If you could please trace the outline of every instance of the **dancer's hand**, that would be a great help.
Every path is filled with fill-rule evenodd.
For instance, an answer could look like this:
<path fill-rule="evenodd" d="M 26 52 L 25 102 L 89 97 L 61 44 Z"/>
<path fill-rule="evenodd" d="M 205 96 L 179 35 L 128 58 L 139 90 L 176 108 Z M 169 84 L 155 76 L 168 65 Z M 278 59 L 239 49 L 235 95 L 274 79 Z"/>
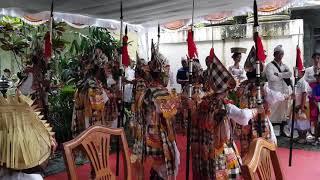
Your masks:
<path fill-rule="evenodd" d="M 305 106 L 301 106 L 300 108 L 303 113 L 306 113 L 307 107 Z"/>
<path fill-rule="evenodd" d="M 189 99 L 187 100 L 188 104 L 188 109 L 193 109 L 194 106 L 195 108 L 195 104 L 193 100 L 191 99 Z"/>
<path fill-rule="evenodd" d="M 258 117 L 258 114 L 260 114 L 262 118 L 264 118 L 266 114 L 266 111 L 263 105 L 258 106 L 257 108 L 253 109 L 253 117 Z M 256 120 L 258 120 L 258 118 L 253 118 Z"/>
<path fill-rule="evenodd" d="M 56 151 L 58 144 L 55 139 L 56 138 L 50 137 L 51 143 L 51 150 L 52 154 Z"/>
<path fill-rule="evenodd" d="M 122 91 L 118 90 L 117 90 L 115 94 L 118 99 L 122 99 L 123 96 Z"/>
<path fill-rule="evenodd" d="M 49 158 L 53 158 L 54 156 L 54 154 L 53 154 L 55 151 L 57 147 L 57 143 L 54 137 L 50 137 L 50 139 L 51 143 L 50 141 L 51 149 L 51 157 Z M 45 169 L 48 165 L 49 159 L 45 160 L 42 164 L 38 165 L 43 169 Z"/>
<path fill-rule="evenodd" d="M 243 96 L 245 89 L 243 87 L 239 87 L 236 92 L 236 96 L 239 97 Z"/>
<path fill-rule="evenodd" d="M 295 95 L 293 94 L 289 95 L 288 94 L 285 98 L 285 100 L 286 100 L 293 99 L 291 100 L 295 99 Z"/>
<path fill-rule="evenodd" d="M 261 106 L 258 106 L 258 113 L 262 114 L 263 113 L 265 112 L 264 106 L 263 105 L 259 105 Z"/>
<path fill-rule="evenodd" d="M 271 109 L 270 108 L 269 103 L 265 101 L 263 103 L 264 111 Z"/>
<path fill-rule="evenodd" d="M 190 109 L 193 114 L 196 110 L 196 102 L 194 100 L 190 99 L 188 99 L 188 109 Z"/>

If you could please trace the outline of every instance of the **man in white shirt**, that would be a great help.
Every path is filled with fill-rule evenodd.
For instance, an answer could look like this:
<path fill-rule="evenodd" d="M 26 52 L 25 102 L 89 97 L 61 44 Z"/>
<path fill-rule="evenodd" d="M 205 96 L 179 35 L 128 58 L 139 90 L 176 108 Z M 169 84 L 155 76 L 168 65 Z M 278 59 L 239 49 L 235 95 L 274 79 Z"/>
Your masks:
<path fill-rule="evenodd" d="M 135 62 L 133 61 L 132 60 L 130 66 L 128 66 L 125 70 L 125 80 L 123 102 L 124 100 L 124 108 L 126 109 L 123 116 L 124 118 L 124 123 L 125 125 L 128 121 L 129 123 L 128 118 L 129 118 L 127 114 L 125 112 L 130 111 L 131 111 L 131 106 L 133 99 L 133 91 L 134 85 L 133 87 L 133 82 L 135 78 L 135 72 L 134 68 Z"/>
<path fill-rule="evenodd" d="M 312 56 L 313 62 L 313 66 L 306 68 L 304 76 L 304 78 L 309 85 L 316 82 L 315 74 L 319 74 L 317 73 L 320 72 L 320 52 L 314 52 Z M 316 122 L 318 121 L 318 113 L 310 113 L 311 129 L 311 133 L 314 133 L 315 129 Z M 317 108 L 318 108 L 315 103 L 310 102 L 309 107 L 311 112 L 317 112 Z M 307 140 L 312 140 L 315 138 L 308 132 L 307 136 Z"/>
<path fill-rule="evenodd" d="M 167 86 L 168 89 L 170 90 L 175 89 L 175 83 L 177 81 L 175 81 L 173 72 L 170 67 L 169 74 L 169 82 Z"/>
<path fill-rule="evenodd" d="M 320 71 L 320 52 L 315 52 L 315 54 L 314 52 L 312 56 L 313 62 L 313 66 L 306 68 L 305 71 L 304 79 L 309 83 L 317 82 L 316 81 L 316 79 L 314 75 L 316 72 Z"/>
<path fill-rule="evenodd" d="M 130 104 L 131 104 L 133 96 L 132 98 L 133 85 L 132 82 L 135 78 L 134 61 L 131 61 L 130 67 L 129 65 L 125 70 L 125 77 L 126 83 L 124 87 L 124 102 Z"/>
<path fill-rule="evenodd" d="M 268 81 L 268 87 L 272 90 L 279 92 L 283 94 L 291 94 L 292 92 L 292 86 L 291 79 L 292 73 L 288 67 L 288 66 L 283 63 L 282 60 L 284 53 L 284 49 L 283 51 L 282 45 L 278 45 L 278 46 L 274 48 L 274 60 L 271 62 L 267 64 L 265 73 Z M 275 104 L 275 105 L 271 107 L 271 114 L 270 119 L 273 124 L 281 125 L 280 126 L 280 134 L 284 136 L 284 125 L 286 124 L 287 116 L 289 112 L 289 100 L 285 100 L 287 101 L 282 101 Z"/>

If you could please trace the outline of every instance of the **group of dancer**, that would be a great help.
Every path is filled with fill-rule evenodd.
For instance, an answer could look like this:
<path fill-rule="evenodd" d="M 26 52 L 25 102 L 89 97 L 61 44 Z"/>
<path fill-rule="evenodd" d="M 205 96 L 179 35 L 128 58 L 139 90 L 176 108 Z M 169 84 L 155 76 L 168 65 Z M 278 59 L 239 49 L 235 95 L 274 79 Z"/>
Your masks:
<path fill-rule="evenodd" d="M 175 122 L 179 115 L 183 114 L 183 121 L 191 120 L 191 151 L 193 179 L 241 179 L 241 159 L 248 153 L 250 144 L 254 139 L 260 136 L 276 145 L 277 141 L 270 118 L 273 112 L 272 108 L 292 98 L 292 93 L 286 93 L 272 89 L 269 84 L 268 74 L 264 79 L 268 79 L 268 83 L 262 85 L 263 106 L 257 106 L 257 97 L 255 48 L 252 47 L 244 64 L 244 68 L 240 67 L 241 54 L 247 51 L 243 48 L 232 48 L 234 65 L 227 69 L 221 62 L 217 56 L 209 56 L 205 59 L 207 70 L 202 70 L 198 59 L 186 59 L 186 67 L 193 60 L 192 81 L 182 81 L 185 85 L 180 95 L 174 90 L 170 92 L 167 86 L 169 79 L 170 67 L 167 60 L 159 51 L 159 45 L 152 42 L 151 53 L 151 60 L 147 62 L 137 56 L 136 66 L 134 72 L 134 78 L 124 81 L 126 86 L 131 85 L 133 101 L 131 108 L 132 117 L 130 121 L 135 142 L 133 146 L 131 159 L 138 179 L 144 179 L 144 172 L 145 164 L 151 164 L 150 179 L 175 179 L 179 171 L 180 161 L 180 154 L 176 140 L 176 129 Z M 82 66 L 84 79 L 78 85 L 78 89 L 75 95 L 75 103 L 72 130 L 75 136 L 92 125 L 103 125 L 109 127 L 116 127 L 120 109 L 117 103 L 122 96 L 117 83 L 117 70 L 119 66 L 116 60 L 110 62 L 98 47 L 88 59 L 83 59 Z M 315 65 L 307 69 L 305 75 L 302 70 L 299 74 L 299 80 L 296 93 L 297 105 L 297 119 L 296 128 L 306 127 L 302 112 L 306 112 L 305 107 L 307 105 L 308 81 L 313 89 L 313 94 L 318 93 L 318 84 L 320 80 L 318 71 L 320 54 L 315 53 L 313 57 Z M 292 75 L 290 71 L 283 70 L 283 72 L 274 72 L 275 76 L 285 78 Z M 281 46 L 277 46 L 274 51 L 275 58 L 284 54 Z M 192 99 L 188 98 L 187 87 L 189 82 L 193 84 Z M 312 111 L 315 107 L 310 106 L 311 112 L 310 117 L 316 118 L 318 111 Z M 260 70 L 268 73 L 268 66 L 264 69 L 264 64 L 260 62 Z M 306 135 L 305 129 L 299 132 L 300 137 Z M 235 146 L 235 141 L 239 141 L 240 147 Z M 258 114 L 262 115 L 258 123 Z M 190 109 L 190 114 L 184 113 Z M 281 65 L 281 61 L 276 61 Z"/>
<path fill-rule="evenodd" d="M 239 68 L 239 57 L 244 50 L 243 48 L 233 48 L 235 63 L 228 71 L 216 56 L 206 58 L 207 69 L 203 71 L 199 67 L 198 60 L 194 60 L 192 81 L 194 86 L 192 99 L 188 99 L 186 91 L 187 86 L 185 81 L 181 94 L 170 93 L 167 87 L 170 66 L 165 58 L 159 53 L 158 48 L 153 48 L 151 59 L 148 64 L 138 63 L 136 69 L 136 82 L 134 90 L 135 98 L 133 105 L 134 116 L 135 142 L 132 156 L 137 172 L 143 173 L 143 165 L 145 161 L 151 162 L 152 168 L 150 173 L 151 179 L 176 179 L 180 162 L 180 155 L 175 138 L 175 120 L 180 111 L 191 109 L 191 144 L 193 179 L 239 179 L 241 175 L 240 167 L 242 158 L 248 153 L 250 143 L 255 138 L 259 137 L 257 116 L 258 112 L 262 114 L 261 123 L 262 137 L 276 145 L 277 141 L 270 119 L 270 108 L 276 104 L 291 98 L 291 93 L 286 94 L 272 90 L 267 85 L 263 85 L 262 92 L 264 99 L 263 107 L 257 107 L 256 66 L 255 62 L 254 47 L 250 52 L 243 69 Z M 235 139 L 240 141 L 240 154 L 235 144 Z M 237 99 L 233 101 L 229 97 L 230 93 L 235 93 Z M 260 70 L 265 66 L 261 63 Z M 192 60 L 188 59 L 187 64 Z"/>
<path fill-rule="evenodd" d="M 203 71 L 198 59 L 188 59 L 184 62 L 186 67 L 193 61 L 192 71 L 193 75 L 190 81 L 181 81 L 183 85 L 182 92 L 178 94 L 175 90 L 169 91 L 168 86 L 170 68 L 168 61 L 159 51 L 159 45 L 152 42 L 151 53 L 151 60 L 147 62 L 137 56 L 136 66 L 129 79 L 123 82 L 125 87 L 129 85 L 132 90 L 133 103 L 130 108 L 132 115 L 130 122 L 135 141 L 133 146 L 131 159 L 138 179 L 144 179 L 144 172 L 145 164 L 151 164 L 150 179 L 175 179 L 179 171 L 180 161 L 180 154 L 176 140 L 176 129 L 175 122 L 179 115 L 183 114 L 183 121 L 191 120 L 191 151 L 193 179 L 241 179 L 241 159 L 248 153 L 250 144 L 256 137 L 261 137 L 276 145 L 277 141 L 270 118 L 273 112 L 272 107 L 280 107 L 282 103 L 292 98 L 292 93 L 273 89 L 270 82 L 277 78 L 289 78 L 293 74 L 282 64 L 283 50 L 281 46 L 277 46 L 274 51 L 275 62 L 281 67 L 279 72 L 271 72 L 279 69 L 273 63 L 268 65 L 264 69 L 264 64 L 260 62 L 260 70 L 266 73 L 266 79 L 269 83 L 264 83 L 261 87 L 263 99 L 263 106 L 257 106 L 257 97 L 255 48 L 252 47 L 244 64 L 244 68 L 240 67 L 241 54 L 247 51 L 243 48 L 231 48 L 234 65 L 228 68 L 223 65 L 217 56 L 208 56 L 205 60 L 207 69 Z M 78 85 L 78 89 L 75 95 L 75 100 L 72 130 L 75 136 L 92 125 L 103 125 L 109 127 L 116 127 L 120 109 L 118 103 L 122 96 L 117 84 L 119 64 L 116 57 L 112 57 L 116 60 L 109 60 L 98 47 L 89 58 L 84 58 L 81 62 L 84 79 Z M 296 127 L 299 131 L 299 137 L 305 137 L 309 127 L 306 106 L 310 100 L 310 118 L 316 128 L 317 126 L 319 93 L 320 73 L 320 53 L 313 54 L 314 66 L 299 72 L 299 78 L 295 97 L 297 101 L 295 110 L 297 114 Z M 191 82 L 193 87 L 192 98 L 188 98 L 187 85 Z M 239 141 L 240 147 L 235 146 L 235 141 Z M 277 77 L 270 78 L 270 72 Z M 190 114 L 184 113 L 190 109 Z M 259 121 L 257 114 L 261 114 Z M 282 82 L 287 86 L 289 86 L 286 82 Z M 186 78 L 191 78 L 188 74 Z"/>
<path fill-rule="evenodd" d="M 223 65 L 217 56 L 208 56 L 205 60 L 207 69 L 202 70 L 199 59 L 188 59 L 183 62 L 186 70 L 191 62 L 193 63 L 192 70 L 192 77 L 185 73 L 187 80 L 179 81 L 183 86 L 181 93 L 177 94 L 175 90 L 169 91 L 167 85 L 170 78 L 170 67 L 168 61 L 159 51 L 159 45 L 152 42 L 151 51 L 151 60 L 147 62 L 137 56 L 135 70 L 125 71 L 132 75 L 123 77 L 119 76 L 119 64 L 115 55 L 111 60 L 98 48 L 91 54 L 81 60 L 81 77 L 85 77 L 77 86 L 72 124 L 72 132 L 77 135 L 92 125 L 102 125 L 115 128 L 120 125 L 118 119 L 123 111 L 119 105 L 123 95 L 119 86 L 118 79 L 127 77 L 124 83 L 124 87 L 130 87 L 133 103 L 123 103 L 131 110 L 131 119 L 127 119 L 131 125 L 134 141 L 131 159 L 138 179 L 144 179 L 145 164 L 151 164 L 150 179 L 175 179 L 179 171 L 180 161 L 180 154 L 176 140 L 176 121 L 181 115 L 184 122 L 189 120 L 191 124 L 191 144 L 192 172 L 194 180 L 219 179 L 241 179 L 241 159 L 248 153 L 250 144 L 255 138 L 261 137 L 272 143 L 277 144 L 271 118 L 277 116 L 273 108 L 280 108 L 292 98 L 292 92 L 288 90 L 290 85 L 284 80 L 290 78 L 292 74 L 288 67 L 282 63 L 283 51 L 282 46 L 277 46 L 274 50 L 274 60 L 265 67 L 262 61 L 259 66 L 261 71 L 268 83 L 262 83 L 261 88 L 263 100 L 263 106 L 258 106 L 257 101 L 256 52 L 253 46 L 244 64 L 244 68 L 240 67 L 241 55 L 246 52 L 246 48 L 231 48 L 234 65 L 228 68 Z M 297 101 L 295 111 L 297 119 L 295 128 L 299 129 L 299 137 L 305 137 L 309 128 L 306 114 L 307 99 L 309 92 L 310 110 L 310 118 L 316 128 L 319 111 L 317 107 L 320 79 L 320 53 L 313 54 L 314 66 L 299 72 L 299 78 L 295 97 Z M 192 82 L 192 98 L 188 98 L 188 86 Z M 239 142 L 240 148 L 235 145 L 235 141 Z M 258 121 L 258 114 L 262 115 Z M 180 76 L 185 76 L 180 71 Z"/>
<path fill-rule="evenodd" d="M 198 67 L 197 60 L 192 73 L 197 75 L 192 80 L 194 86 L 192 99 L 188 100 L 186 91 L 188 82 L 183 81 L 182 94 L 173 96 L 166 87 L 169 66 L 158 51 L 154 51 L 150 63 L 137 68 L 136 77 L 144 79 L 144 90 L 137 91 L 135 98 L 136 119 L 140 121 L 140 133 L 136 142 L 140 147 L 136 146 L 135 155 L 141 154 L 140 158 L 152 159 L 152 169 L 151 175 L 153 179 L 174 179 L 178 171 L 180 156 L 175 140 L 174 120 L 179 112 L 188 109 L 192 109 L 191 126 L 191 145 L 193 173 L 193 179 L 239 179 L 241 175 L 240 167 L 242 158 L 248 153 L 250 144 L 261 132 L 261 137 L 277 145 L 277 140 L 272 123 L 271 118 L 282 116 L 290 121 L 292 113 L 296 113 L 295 128 L 298 132 L 299 139 L 305 139 L 311 127 L 317 128 L 319 110 L 317 105 L 319 100 L 318 92 L 319 76 L 318 70 L 320 54 L 314 52 L 314 66 L 299 71 L 295 95 L 292 94 L 291 84 L 285 79 L 291 79 L 292 73 L 287 66 L 282 63 L 282 58 L 284 53 L 281 44 L 274 49 L 274 60 L 265 67 L 263 63 L 259 63 L 264 82 L 262 86 L 263 106 L 259 107 L 257 103 L 257 93 L 255 51 L 254 46 L 250 51 L 243 68 L 239 65 L 242 53 L 247 51 L 243 48 L 232 48 L 233 58 L 236 63 L 227 70 L 217 57 L 211 58 L 209 55 L 206 59 L 207 69 L 203 71 Z M 288 104 L 294 97 L 296 101 L 296 106 L 293 110 Z M 262 115 L 260 121 L 260 130 L 258 122 L 258 112 Z M 310 125 L 308 107 L 308 98 L 310 102 Z M 239 151 L 234 141 L 239 141 L 240 146 Z M 275 114 L 279 109 L 286 113 Z M 230 99 L 230 94 L 234 94 L 235 99 Z M 318 139 L 313 137 L 317 144 Z M 187 119 L 186 114 L 183 119 Z"/>

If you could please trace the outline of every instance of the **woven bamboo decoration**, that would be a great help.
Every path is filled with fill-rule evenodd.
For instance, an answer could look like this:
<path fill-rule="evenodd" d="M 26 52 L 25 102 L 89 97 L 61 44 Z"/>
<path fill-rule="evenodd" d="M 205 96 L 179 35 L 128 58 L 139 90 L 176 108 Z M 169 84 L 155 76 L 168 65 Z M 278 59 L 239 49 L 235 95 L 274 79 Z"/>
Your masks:
<path fill-rule="evenodd" d="M 6 98 L 0 97 L 0 166 L 7 167 L 7 168 L 19 170 L 31 168 L 41 164 L 49 158 L 51 151 L 51 137 L 53 134 L 52 129 L 46 121 L 47 120 L 42 120 L 43 117 L 33 104 L 34 101 L 27 97 L 22 95 L 20 96 L 10 96 Z"/>

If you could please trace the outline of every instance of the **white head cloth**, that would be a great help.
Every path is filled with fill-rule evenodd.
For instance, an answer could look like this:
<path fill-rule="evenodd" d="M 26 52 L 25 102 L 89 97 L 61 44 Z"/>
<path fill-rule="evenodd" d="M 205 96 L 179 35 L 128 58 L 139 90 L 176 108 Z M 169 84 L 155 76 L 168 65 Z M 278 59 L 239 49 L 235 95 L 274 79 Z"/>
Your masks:
<path fill-rule="evenodd" d="M 282 45 L 279 45 L 274 48 L 274 52 L 284 52 L 283 47 L 282 49 Z"/>
<path fill-rule="evenodd" d="M 181 61 L 187 61 L 186 57 L 182 56 L 181 59 Z"/>

